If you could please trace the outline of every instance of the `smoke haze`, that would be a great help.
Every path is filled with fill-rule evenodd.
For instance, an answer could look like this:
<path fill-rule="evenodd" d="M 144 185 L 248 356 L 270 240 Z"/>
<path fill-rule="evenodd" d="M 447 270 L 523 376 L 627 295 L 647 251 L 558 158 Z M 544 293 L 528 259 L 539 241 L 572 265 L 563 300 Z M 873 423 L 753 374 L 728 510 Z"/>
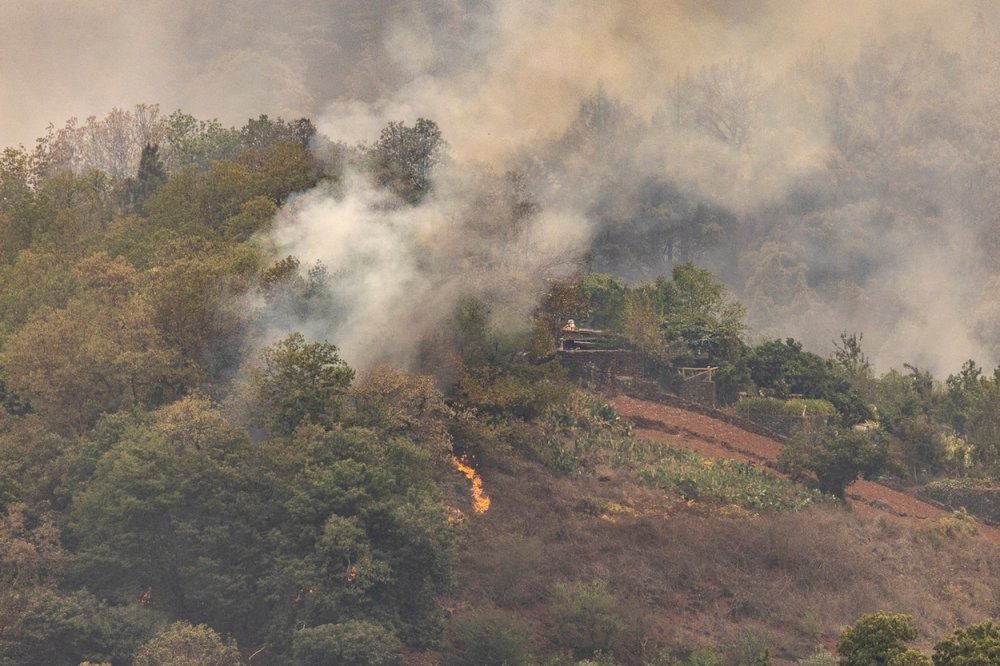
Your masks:
<path fill-rule="evenodd" d="M 496 0 L 342 0 L 338 2 L 249 0 L 234 5 L 180 0 L 131 3 L 120 0 L 13 0 L 0 7 L 1 74 L 9 100 L 0 110 L 3 144 L 29 143 L 51 123 L 147 101 L 236 125 L 257 114 L 315 118 L 320 131 L 335 140 L 372 142 L 388 121 L 436 120 L 450 146 L 451 163 L 438 171 L 436 194 L 416 208 L 386 208 L 360 179 L 338 196 L 322 190 L 304 194 L 278 216 L 273 241 L 277 251 L 324 262 L 331 270 L 345 314 L 335 322 L 299 322 L 341 346 L 352 363 L 388 356 L 404 362 L 415 351 L 403 340 L 374 342 L 397 321 L 428 329 L 465 294 L 489 298 L 499 312 L 526 312 L 549 276 L 570 270 L 573 259 L 592 249 L 595 268 L 642 280 L 667 272 L 676 261 L 693 260 L 717 272 L 748 307 L 755 336 L 795 336 L 823 354 L 842 330 L 863 332 L 867 351 L 882 369 L 909 361 L 940 373 L 954 372 L 970 356 L 989 366 L 1000 360 L 999 285 L 1000 125 L 992 116 L 1000 85 L 1000 10 L 988 0 L 850 0 L 834 3 L 817 0 L 629 0 L 620 2 Z M 514 233 L 491 228 L 477 208 L 507 169 L 518 169 L 542 211 Z"/>

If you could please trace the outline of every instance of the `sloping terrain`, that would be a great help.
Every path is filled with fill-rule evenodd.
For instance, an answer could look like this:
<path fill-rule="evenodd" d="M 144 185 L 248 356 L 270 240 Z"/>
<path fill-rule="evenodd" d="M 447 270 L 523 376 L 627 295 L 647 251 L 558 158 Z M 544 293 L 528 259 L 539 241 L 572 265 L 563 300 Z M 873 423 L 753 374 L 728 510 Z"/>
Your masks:
<path fill-rule="evenodd" d="M 790 665 L 822 648 L 831 650 L 841 630 L 860 615 L 881 609 L 912 615 L 924 650 L 950 631 L 994 615 L 1000 592 L 1000 570 L 995 531 L 981 526 L 980 536 L 942 530 L 950 517 L 947 512 L 876 484 L 855 484 L 850 512 L 830 504 L 783 512 L 756 512 L 710 501 L 689 501 L 649 486 L 626 468 L 602 467 L 560 474 L 525 456 L 485 456 L 480 469 L 485 489 L 494 502 L 486 513 L 473 514 L 464 485 L 457 487 L 456 506 L 463 507 L 463 543 L 454 592 L 440 600 L 453 628 L 476 620 L 523 637 L 538 664 L 560 652 L 560 624 L 553 610 L 556 589 L 562 583 L 603 581 L 618 603 L 614 610 L 629 628 L 618 637 L 612 650 L 617 664 L 632 666 L 650 662 L 663 648 L 682 658 L 695 649 L 712 648 L 737 664 L 759 646 L 768 647 L 775 665 Z M 732 458 L 763 467 L 780 452 L 780 443 L 702 414 L 648 401 L 619 396 L 611 399 L 622 418 L 632 422 L 635 436 L 693 450 L 706 457 Z M 447 662 L 451 628 L 440 651 L 409 654 L 406 664 L 422 666 Z"/>
<path fill-rule="evenodd" d="M 709 457 L 730 458 L 765 467 L 775 461 L 781 449 L 781 443 L 773 439 L 747 431 L 724 421 L 699 413 L 668 405 L 623 395 L 618 395 L 610 401 L 620 415 L 633 423 L 635 435 L 643 438 L 689 448 Z M 848 488 L 847 497 L 853 510 L 863 513 L 884 513 L 918 524 L 922 521 L 945 518 L 949 512 L 910 495 L 867 480 L 859 480 Z M 1000 530 L 988 525 L 979 524 L 980 535 L 1000 544 Z"/>

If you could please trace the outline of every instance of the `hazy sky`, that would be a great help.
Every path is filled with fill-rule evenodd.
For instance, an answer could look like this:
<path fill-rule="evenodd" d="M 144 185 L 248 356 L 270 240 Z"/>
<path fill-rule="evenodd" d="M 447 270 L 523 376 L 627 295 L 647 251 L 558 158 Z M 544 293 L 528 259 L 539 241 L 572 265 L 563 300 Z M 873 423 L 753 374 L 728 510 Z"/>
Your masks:
<path fill-rule="evenodd" d="M 699 137 L 650 137 L 639 146 L 629 169 L 670 178 L 683 188 L 760 225 L 763 206 L 781 202 L 789 187 L 811 177 L 818 183 L 835 176 L 831 135 L 823 110 L 831 87 L 809 89 L 804 69 L 823 66 L 825 79 L 853 80 L 861 48 L 903 35 L 911 46 L 929 37 L 962 60 L 966 72 L 997 70 L 976 52 L 983 26 L 998 34 L 1000 8 L 989 0 L 456 0 L 4 0 L 0 5 L 0 78 L 6 98 L 0 108 L 0 144 L 31 143 L 47 126 L 145 102 L 238 126 L 260 114 L 313 118 L 324 134 L 351 142 L 373 139 L 387 120 L 435 119 L 448 141 L 454 163 L 489 163 L 502 168 L 506 158 L 548 145 L 574 121 L 582 99 L 600 90 L 627 105 L 644 122 L 654 119 L 679 78 L 718 63 L 750 61 L 775 102 L 764 110 L 753 150 L 733 151 Z M 937 370 L 955 369 L 963 358 L 996 356 L 1000 341 L 982 346 L 989 313 L 1000 310 L 981 284 L 1000 279 L 1000 267 L 980 265 L 971 282 L 940 270 L 943 264 L 965 265 L 982 237 L 983 220 L 970 211 L 980 204 L 956 167 L 976 142 L 963 136 L 958 142 L 934 144 L 910 137 L 902 149 L 908 164 L 928 169 L 895 172 L 896 199 L 859 199 L 846 190 L 837 193 L 828 211 L 779 238 L 800 243 L 775 250 L 765 238 L 749 239 L 733 281 L 752 275 L 751 260 L 766 266 L 767 252 L 791 256 L 791 280 L 827 263 L 841 280 L 859 256 L 869 262 L 863 280 L 842 291 L 814 282 L 811 305 L 796 310 L 779 303 L 750 309 L 759 333 L 800 336 L 824 354 L 841 328 L 864 332 L 882 366 L 915 359 Z M 422 228 L 431 236 L 463 216 L 468 186 L 445 187 L 419 223 L 385 219 L 386 230 Z M 371 293 L 408 293 L 406 270 L 387 288 L 383 279 L 420 249 L 420 239 L 386 232 L 399 251 L 378 250 L 385 272 L 363 276 Z M 550 207 L 536 243 L 568 237 L 585 247 L 588 230 L 584 206 Z M 961 87 L 966 136 L 973 137 L 998 85 Z M 312 215 L 352 225 L 365 216 L 350 209 L 369 195 L 362 192 L 345 202 L 332 202 L 321 193 L 310 199 Z M 915 235 L 907 191 L 925 199 L 933 228 L 949 230 L 945 238 Z M 888 239 L 874 251 L 864 231 L 889 210 Z M 565 249 L 547 249 L 530 269 L 500 260 L 508 273 L 528 274 Z M 441 278 L 464 283 L 459 274 L 419 276 L 432 294 Z M 289 247 L 315 248 L 324 239 L 303 237 Z M 912 117 L 914 133 L 940 131 Z M 978 324 L 970 321 L 969 312 L 986 313 Z M 730 285 L 741 296 L 748 286 L 734 281 Z M 521 238 L 508 249 L 522 253 Z"/>
<path fill-rule="evenodd" d="M 236 125 L 257 114 L 325 116 L 334 130 L 339 118 L 345 132 L 361 131 L 364 116 L 416 113 L 437 117 L 460 153 L 509 149 L 510 144 L 560 130 L 570 118 L 580 97 L 600 85 L 640 109 L 651 110 L 665 85 L 686 70 L 723 59 L 752 56 L 765 71 L 781 71 L 811 49 L 822 49 L 827 58 L 849 57 L 863 39 L 884 30 L 926 25 L 960 45 L 963 34 L 949 35 L 953 25 L 968 26 L 969 13 L 992 10 L 989 1 L 915 0 L 672 0 L 557 0 L 546 2 L 519 0 L 213 0 L 6 0 L 0 4 L 0 77 L 6 98 L 0 110 L 0 143 L 32 142 L 50 124 L 141 103 L 159 103 L 166 113 L 176 108 Z"/>

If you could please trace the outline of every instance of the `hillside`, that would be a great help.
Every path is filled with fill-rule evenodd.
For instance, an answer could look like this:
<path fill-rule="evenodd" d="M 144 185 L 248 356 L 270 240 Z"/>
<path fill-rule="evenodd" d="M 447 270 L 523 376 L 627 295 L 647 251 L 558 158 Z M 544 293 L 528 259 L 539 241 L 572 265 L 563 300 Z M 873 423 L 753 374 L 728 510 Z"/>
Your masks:
<path fill-rule="evenodd" d="M 620 663 L 650 663 L 662 648 L 680 656 L 708 648 L 725 657 L 724 663 L 746 663 L 763 648 L 768 648 L 775 664 L 792 664 L 824 647 L 831 651 L 840 631 L 861 614 L 881 609 L 912 614 L 920 635 L 919 645 L 926 647 L 956 626 L 991 614 L 999 591 L 996 530 L 979 524 L 976 536 L 942 510 L 877 484 L 861 482 L 850 488 L 850 508 L 819 506 L 792 513 L 759 513 L 711 501 L 687 500 L 649 487 L 627 469 L 598 465 L 575 476 L 559 475 L 530 461 L 506 459 L 483 464 L 482 474 L 493 503 L 488 513 L 469 518 L 457 589 L 444 603 L 454 627 L 487 620 L 500 635 L 509 628 L 531 635 L 530 646 L 544 652 L 559 644 L 559 622 L 553 620 L 552 588 L 566 581 L 605 581 L 626 626 L 613 651 Z M 705 415 L 619 395 L 611 401 L 623 418 L 636 424 L 634 436 L 696 451 L 706 459 L 731 458 L 758 464 L 772 460 L 780 444 Z M 410 655 L 412 664 L 438 663 L 436 653 Z"/>
<path fill-rule="evenodd" d="M 774 464 L 781 448 L 780 442 L 700 413 L 650 401 L 619 395 L 610 401 L 620 414 L 634 423 L 636 436 L 694 450 L 708 457 L 740 460 L 756 465 L 769 466 Z M 860 479 L 848 487 L 847 497 L 852 511 L 873 516 L 884 514 L 903 519 L 913 527 L 925 522 L 944 519 L 951 513 L 945 509 L 921 500 L 911 495 L 865 479 Z M 980 522 L 977 527 L 982 537 L 1000 544 L 1000 529 Z"/>

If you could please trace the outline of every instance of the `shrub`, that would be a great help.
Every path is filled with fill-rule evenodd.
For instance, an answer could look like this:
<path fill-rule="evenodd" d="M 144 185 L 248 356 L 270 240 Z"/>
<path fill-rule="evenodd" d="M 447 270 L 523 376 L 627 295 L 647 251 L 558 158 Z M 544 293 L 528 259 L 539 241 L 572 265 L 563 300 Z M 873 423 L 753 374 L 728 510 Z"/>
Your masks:
<path fill-rule="evenodd" d="M 448 630 L 444 662 L 448 666 L 520 666 L 530 663 L 529 644 L 531 629 L 529 624 L 513 615 L 497 609 L 486 608 L 475 610 L 454 620 Z"/>
<path fill-rule="evenodd" d="M 698 649 L 690 654 L 687 664 L 689 666 L 725 666 L 725 660 L 720 654 L 713 650 L 709 649 Z"/>
<path fill-rule="evenodd" d="M 573 651 L 574 655 L 581 659 L 591 657 L 599 652 L 611 652 L 625 627 L 618 602 L 608 589 L 604 581 L 596 580 L 589 583 L 557 583 L 553 590 L 552 613 L 557 626 L 556 643 Z"/>
<path fill-rule="evenodd" d="M 397 666 L 401 659 L 399 642 L 391 631 L 378 624 L 365 621 L 348 621 L 337 624 L 328 624 L 301 629 L 295 632 L 293 640 L 293 654 L 295 663 L 304 666 L 324 666 L 328 664 L 338 664 L 338 666 Z"/>
<path fill-rule="evenodd" d="M 545 586 L 542 582 L 545 562 L 544 543 L 536 537 L 517 535 L 509 535 L 497 539 L 493 548 L 476 554 L 477 569 L 484 588 L 495 603 L 499 606 L 508 608 L 532 603 L 541 599 L 545 593 Z"/>
<path fill-rule="evenodd" d="M 634 470 L 640 480 L 663 490 L 679 494 L 686 499 L 712 501 L 740 506 L 752 511 L 782 511 L 797 510 L 829 498 L 814 490 L 807 489 L 768 471 L 756 468 L 752 464 L 726 459 L 707 459 L 696 453 L 657 444 L 649 444 L 640 440 L 625 440 L 612 455 L 612 464 Z"/>
<path fill-rule="evenodd" d="M 838 666 L 838 660 L 836 656 L 824 650 L 820 650 L 809 657 L 802 659 L 797 662 L 797 666 Z"/>

